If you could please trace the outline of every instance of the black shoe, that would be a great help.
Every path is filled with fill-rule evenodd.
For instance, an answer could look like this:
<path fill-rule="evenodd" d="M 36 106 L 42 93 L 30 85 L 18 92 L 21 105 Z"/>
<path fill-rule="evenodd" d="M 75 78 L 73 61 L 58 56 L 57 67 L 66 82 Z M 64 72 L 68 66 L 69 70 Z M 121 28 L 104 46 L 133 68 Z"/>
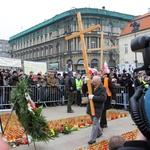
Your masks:
<path fill-rule="evenodd" d="M 74 111 L 72 109 L 71 111 L 67 111 L 67 113 L 74 113 Z"/>
<path fill-rule="evenodd" d="M 99 138 L 102 136 L 102 132 L 101 134 L 96 137 Z"/>
<path fill-rule="evenodd" d="M 88 141 L 89 146 L 90 145 L 96 143 L 96 141 Z"/>

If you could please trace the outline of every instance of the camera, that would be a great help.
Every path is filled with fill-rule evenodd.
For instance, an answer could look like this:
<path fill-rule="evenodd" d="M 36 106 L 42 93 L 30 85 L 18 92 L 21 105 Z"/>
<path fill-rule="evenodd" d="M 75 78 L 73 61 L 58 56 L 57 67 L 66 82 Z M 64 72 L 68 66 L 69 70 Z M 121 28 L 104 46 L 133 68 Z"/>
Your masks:
<path fill-rule="evenodd" d="M 139 129 L 145 137 L 149 140 L 150 138 L 150 85 L 149 87 L 146 91 L 142 90 L 145 88 L 141 85 L 136 89 L 134 94 L 129 101 L 130 113 L 133 120 Z M 145 72 L 149 77 L 150 73 L 150 35 L 141 35 L 143 36 L 138 36 L 131 40 L 131 50 L 134 52 L 141 52 L 143 57 L 143 61 L 144 65 L 140 67 L 134 69 L 134 72 L 139 72 L 137 71 L 145 70 Z"/>
<path fill-rule="evenodd" d="M 142 52 L 143 57 L 143 61 L 144 65 L 138 68 L 134 69 L 134 72 L 139 72 L 137 71 L 145 70 L 146 73 L 149 77 L 150 73 L 150 35 L 141 35 L 143 36 L 138 36 L 131 40 L 131 50 L 134 52 Z"/>

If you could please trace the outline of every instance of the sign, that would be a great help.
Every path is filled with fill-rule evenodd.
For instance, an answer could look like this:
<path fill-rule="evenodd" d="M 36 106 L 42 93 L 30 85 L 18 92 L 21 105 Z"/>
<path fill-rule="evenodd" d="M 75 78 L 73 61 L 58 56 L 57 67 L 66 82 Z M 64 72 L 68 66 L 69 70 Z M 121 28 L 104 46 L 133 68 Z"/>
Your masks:
<path fill-rule="evenodd" d="M 53 70 L 54 69 L 58 70 L 59 64 L 58 62 L 51 62 L 51 64 L 50 62 L 48 66 L 49 70 Z"/>
<path fill-rule="evenodd" d="M 21 59 L 17 59 L 11 58 L 0 57 L 0 66 L 11 67 L 22 67 L 21 63 Z"/>
<path fill-rule="evenodd" d="M 37 73 L 42 72 L 42 74 L 46 74 L 44 73 L 47 72 L 47 63 L 46 62 L 42 62 L 28 61 L 24 61 L 24 70 L 25 74 L 29 74 L 31 70 L 32 72 L 33 70 L 34 74 L 39 74 Z"/>

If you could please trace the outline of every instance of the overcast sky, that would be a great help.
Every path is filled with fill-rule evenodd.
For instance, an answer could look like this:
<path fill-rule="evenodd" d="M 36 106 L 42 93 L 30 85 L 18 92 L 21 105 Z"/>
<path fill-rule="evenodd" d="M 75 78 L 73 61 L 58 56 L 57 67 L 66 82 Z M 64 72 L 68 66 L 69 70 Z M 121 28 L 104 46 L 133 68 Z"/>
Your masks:
<path fill-rule="evenodd" d="M 10 40 L 9 39 L 10 37 L 37 24 L 42 22 L 47 19 L 49 19 L 56 15 L 66 11 L 72 9 L 73 7 L 78 8 L 88 7 L 93 8 L 97 8 L 101 9 L 104 5 L 106 10 L 114 11 L 127 14 L 136 15 L 142 15 L 148 12 L 148 8 L 150 8 L 150 0 L 1 0 L 0 5 L 0 39 Z"/>

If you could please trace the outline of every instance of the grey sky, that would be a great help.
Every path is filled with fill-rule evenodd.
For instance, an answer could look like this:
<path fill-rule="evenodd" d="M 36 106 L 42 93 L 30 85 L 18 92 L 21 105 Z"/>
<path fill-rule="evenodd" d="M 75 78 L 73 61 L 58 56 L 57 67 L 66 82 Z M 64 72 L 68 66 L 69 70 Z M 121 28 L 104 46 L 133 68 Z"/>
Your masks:
<path fill-rule="evenodd" d="M 148 8 L 150 8 L 150 0 L 125 0 L 127 1 L 121 0 L 53 0 L 2 0 L 0 3 L 1 6 L 0 11 L 0 20 L 1 18 L 0 27 L 0 39 L 4 39 L 7 40 L 12 36 L 35 25 L 42 22 L 46 19 L 49 19 L 56 15 L 68 10 L 72 9 L 73 7 L 77 8 L 88 7 L 93 8 L 97 8 L 101 9 L 104 5 L 106 10 L 114 11 L 127 14 L 136 15 L 142 15 L 148 12 Z"/>

